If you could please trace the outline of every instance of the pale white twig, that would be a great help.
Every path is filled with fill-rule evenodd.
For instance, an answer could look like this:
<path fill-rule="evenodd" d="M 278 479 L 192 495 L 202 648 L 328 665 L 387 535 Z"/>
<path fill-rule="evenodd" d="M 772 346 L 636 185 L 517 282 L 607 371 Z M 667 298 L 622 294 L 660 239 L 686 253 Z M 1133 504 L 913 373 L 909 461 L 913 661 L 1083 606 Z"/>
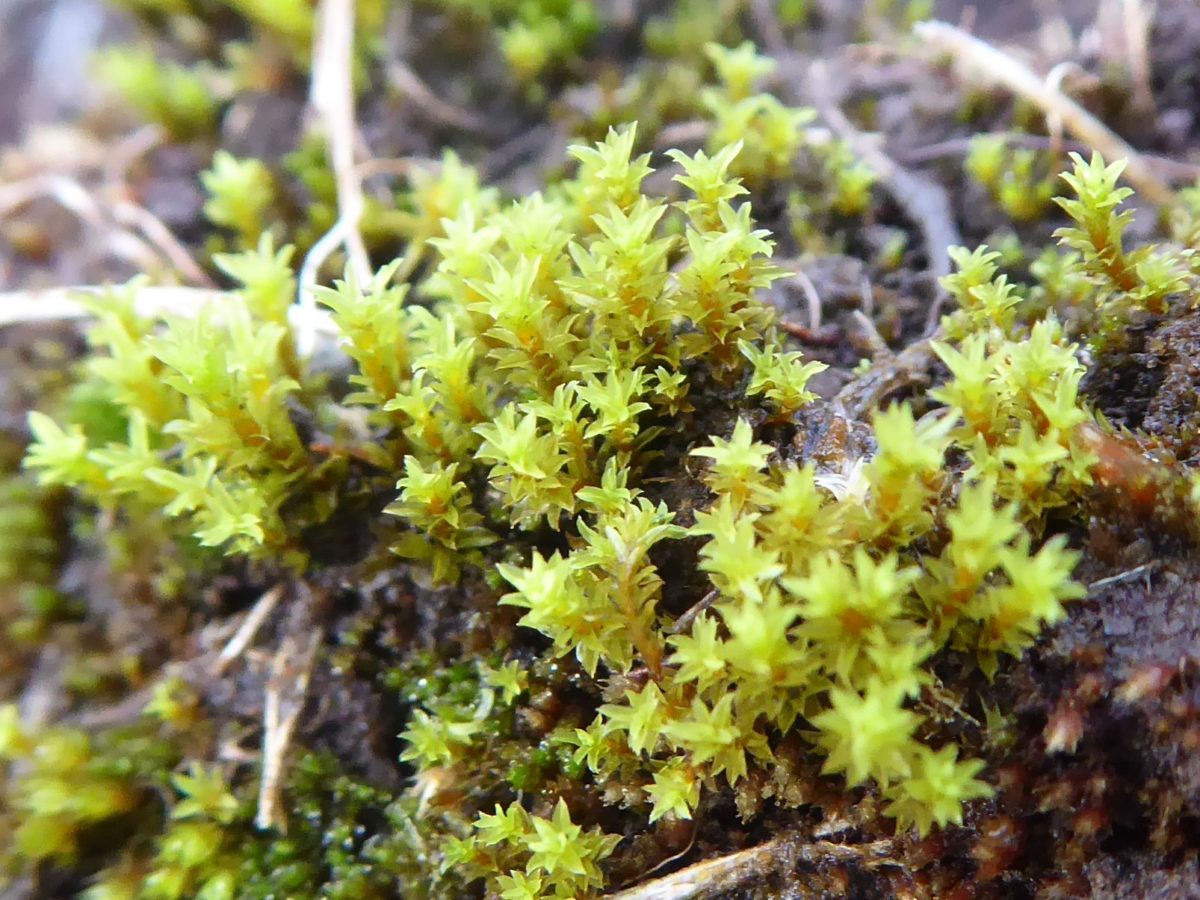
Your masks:
<path fill-rule="evenodd" d="M 1165 206 L 1174 206 L 1179 201 L 1175 192 L 1161 180 L 1136 150 L 1080 105 L 1060 92 L 1051 89 L 1027 65 L 987 43 L 946 22 L 931 20 L 914 25 L 915 34 L 923 41 L 949 53 L 963 64 L 982 72 L 986 77 L 1035 104 L 1046 113 L 1060 116 L 1068 131 L 1098 151 L 1108 160 L 1124 158 L 1126 162 L 1125 176 L 1146 200 Z"/>
<path fill-rule="evenodd" d="M 1048 135 L 1050 139 L 1050 151 L 1057 155 L 1061 154 L 1064 137 L 1063 133 L 1064 125 L 1061 113 L 1056 110 L 1045 112 L 1046 123 Z M 1047 90 L 1056 93 L 1061 93 L 1062 83 L 1068 73 L 1082 70 L 1074 61 L 1066 60 L 1055 65 L 1046 76 L 1045 83 Z"/>
<path fill-rule="evenodd" d="M 0 328 L 27 323 L 78 320 L 93 317 L 93 312 L 80 301 L 80 297 L 101 297 L 110 289 L 99 286 L 81 286 L 0 293 Z M 146 287 L 138 289 L 134 305 L 140 315 L 150 316 L 169 314 L 189 315 L 207 302 L 222 302 L 231 295 L 219 291 L 174 286 L 154 288 Z"/>
<path fill-rule="evenodd" d="M 971 150 L 971 138 L 956 138 L 929 144 L 903 152 L 900 158 L 907 164 L 917 164 L 948 156 L 966 154 Z M 1200 177 L 1200 164 L 1153 154 L 1143 154 L 1142 158 L 1163 177 L 1171 180 L 1192 181 Z M 1054 149 L 1048 137 L 1018 132 L 994 132 L 1009 144 L 1043 150 Z M 1060 149 L 1078 152 L 1085 152 L 1089 149 L 1085 144 L 1075 141 L 1065 141 Z"/>
<path fill-rule="evenodd" d="M 358 227 L 364 204 L 361 184 L 355 168 L 354 147 L 357 131 L 355 114 L 356 102 L 352 77 L 354 42 L 355 0 L 321 0 L 315 46 L 310 100 L 323 126 L 337 188 L 339 215 L 346 230 L 345 239 L 351 263 L 362 283 L 366 283 L 370 274 L 369 258 Z"/>
<path fill-rule="evenodd" d="M 282 786 L 285 758 L 292 739 L 297 721 L 306 701 L 308 688 L 322 636 L 318 628 L 309 635 L 308 644 L 301 649 L 290 635 L 284 638 L 272 662 L 272 671 L 265 690 L 263 720 L 262 771 L 255 824 L 260 829 L 274 828 L 286 833 L 287 821 L 282 804 Z"/>
<path fill-rule="evenodd" d="M 874 294 L 870 280 L 866 275 L 863 275 L 860 281 L 860 295 L 862 302 L 861 312 L 870 320 L 874 315 Z"/>
<path fill-rule="evenodd" d="M 102 297 L 110 289 L 99 286 L 81 286 L 0 293 L 0 328 L 25 323 L 80 320 L 92 317 L 93 312 L 79 300 L 81 296 Z M 236 300 L 237 293 L 177 286 L 142 286 L 135 289 L 135 308 L 139 314 L 149 318 L 165 315 L 193 316 L 207 304 L 218 305 Z M 289 318 L 298 332 L 303 328 L 316 335 L 335 338 L 340 333 L 328 312 L 320 309 L 308 311 L 294 305 L 289 310 Z"/>
<path fill-rule="evenodd" d="M 866 317 L 862 310 L 854 310 L 851 314 L 855 324 L 862 330 L 871 355 L 871 359 L 886 355 L 893 351 L 888 348 L 888 342 L 883 340 L 883 337 L 870 318 Z"/>
<path fill-rule="evenodd" d="M 251 609 L 236 632 L 219 654 L 212 668 L 212 675 L 222 675 L 230 664 L 242 654 L 269 615 L 275 608 L 284 595 L 284 586 L 280 583 L 263 594 Z"/>
<path fill-rule="evenodd" d="M 1157 566 L 1157 562 L 1150 562 L 1092 582 L 1087 585 L 1089 591 L 1094 591 L 1114 585 L 1135 580 L 1139 577 L 1152 571 Z"/>
<path fill-rule="evenodd" d="M 303 260 L 298 277 L 299 303 L 292 308 L 301 312 L 301 323 L 311 323 L 321 311 L 316 302 L 316 288 L 320 269 L 330 255 L 344 242 L 345 222 L 340 218 L 310 249 Z M 311 357 L 316 345 L 316 334 L 309 324 L 300 324 L 296 329 L 297 350 L 304 357 Z"/>
<path fill-rule="evenodd" d="M 339 217 L 332 229 L 311 249 L 302 266 L 298 299 L 300 307 L 306 310 L 303 321 L 312 321 L 316 306 L 313 289 L 320 266 L 339 243 L 345 245 L 351 269 L 361 285 L 369 284 L 371 272 L 370 260 L 358 225 L 365 207 L 361 181 L 356 169 L 354 148 L 357 132 L 352 74 L 354 42 L 355 0 L 320 0 L 313 52 L 313 71 L 310 89 L 310 104 L 316 115 L 327 144 L 329 160 L 335 179 Z M 305 355 L 311 354 L 315 344 L 315 334 L 305 329 L 297 331 L 298 350 Z"/>
<path fill-rule="evenodd" d="M 786 843 L 786 839 L 780 838 L 749 849 L 695 864 L 668 875 L 613 894 L 611 900 L 689 900 L 707 895 L 716 896 L 723 891 L 729 891 L 755 878 L 760 878 L 776 869 L 776 858 Z"/>
<path fill-rule="evenodd" d="M 809 325 L 810 330 L 814 332 L 819 331 L 822 320 L 822 302 L 814 284 L 801 267 L 795 266 L 790 269 L 800 285 L 808 303 Z"/>
<path fill-rule="evenodd" d="M 1135 105 L 1144 112 L 1154 112 L 1155 104 L 1151 84 L 1151 74 L 1148 49 L 1151 21 L 1154 14 L 1154 8 L 1152 4 L 1148 7 L 1142 0 L 1123 0 L 1123 27 Z"/>
<path fill-rule="evenodd" d="M 689 900 L 724 897 L 742 887 L 761 882 L 775 872 L 794 869 L 797 865 L 856 864 L 872 867 L 893 862 L 894 844 L 889 839 L 861 845 L 842 844 L 825 841 L 802 843 L 797 837 L 781 837 L 746 850 L 698 863 L 666 876 L 610 895 L 613 900 Z"/>

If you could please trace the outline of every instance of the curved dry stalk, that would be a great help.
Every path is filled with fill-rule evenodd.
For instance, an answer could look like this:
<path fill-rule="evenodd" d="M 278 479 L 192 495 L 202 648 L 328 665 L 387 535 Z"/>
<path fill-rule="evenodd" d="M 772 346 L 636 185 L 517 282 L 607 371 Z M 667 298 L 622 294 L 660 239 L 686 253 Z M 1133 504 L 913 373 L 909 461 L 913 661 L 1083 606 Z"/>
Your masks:
<path fill-rule="evenodd" d="M 913 148 L 904 152 L 897 157 L 905 164 L 916 165 L 951 156 L 965 155 L 970 152 L 972 144 L 971 138 L 953 138 Z M 1142 154 L 1142 158 L 1164 178 L 1182 181 L 1193 181 L 1200 178 L 1200 164 L 1153 154 Z M 996 136 L 1003 137 L 1007 144 L 1039 150 L 1056 150 L 1051 137 L 1018 132 L 993 132 Z M 1087 152 L 1089 146 L 1077 141 L 1064 141 L 1059 149 L 1083 153 Z"/>
<path fill-rule="evenodd" d="M 823 305 L 819 294 L 814 284 L 799 263 L 781 263 L 781 267 L 786 268 L 793 276 L 801 288 L 806 300 L 810 331 L 815 332 L 819 331 L 822 323 L 822 313 Z"/>
<path fill-rule="evenodd" d="M 219 654 L 211 670 L 213 675 L 221 675 L 235 659 L 242 655 L 259 629 L 284 596 L 285 589 L 283 584 L 278 584 L 263 594 L 246 615 L 241 625 Z"/>
<path fill-rule="evenodd" d="M 317 310 L 314 292 L 319 269 L 338 245 L 346 246 L 350 266 L 359 285 L 369 285 L 372 272 L 369 256 L 359 226 L 365 206 L 361 180 L 355 161 L 355 142 L 358 134 L 355 116 L 355 97 L 352 78 L 355 14 L 355 0 L 321 0 L 317 13 L 317 27 L 314 41 L 310 104 L 319 121 L 319 127 L 327 143 L 327 152 L 335 180 L 339 216 L 333 227 L 311 248 L 302 265 L 298 286 L 298 306 L 305 310 L 301 321 L 311 323 Z M 297 330 L 297 345 L 301 355 L 309 356 L 315 348 L 316 334 L 306 326 Z"/>
<path fill-rule="evenodd" d="M 1068 131 L 1110 160 L 1124 158 L 1127 162 L 1124 176 L 1148 200 L 1161 206 L 1175 206 L 1178 202 L 1178 196 L 1154 171 L 1136 150 L 1080 105 L 1049 85 L 1022 62 L 980 39 L 946 22 L 931 20 L 915 24 L 914 33 L 924 41 L 951 55 L 964 66 L 978 70 L 990 81 L 997 83 L 1041 108 L 1046 115 L 1059 117 Z"/>
<path fill-rule="evenodd" d="M 205 287 L 213 287 L 214 283 L 162 220 L 144 207 L 126 200 L 114 202 L 111 215 L 117 223 L 135 228 L 186 278 L 194 284 Z"/>
<path fill-rule="evenodd" d="M 309 325 L 321 311 L 316 302 L 316 290 L 320 269 L 337 248 L 346 242 L 347 223 L 340 217 L 329 230 L 316 241 L 305 256 L 298 274 L 298 301 L 290 308 L 301 311 L 301 325 L 297 328 L 296 339 L 298 353 L 307 358 L 313 354 L 317 342 L 315 333 Z M 357 284 L 362 285 L 370 284 L 370 275 L 364 280 L 358 280 L 355 270 Z"/>
<path fill-rule="evenodd" d="M 158 124 L 150 123 L 139 128 L 119 141 L 110 154 L 106 155 L 103 165 L 104 182 L 110 186 L 124 185 L 127 180 L 127 175 L 136 162 L 162 143 L 166 137 L 165 130 Z"/>
<path fill-rule="evenodd" d="M 786 846 L 787 839 L 780 838 L 752 848 L 692 865 L 671 874 L 610 895 L 613 900 L 690 900 L 707 896 L 716 896 L 756 878 L 760 878 L 776 870 L 779 856 Z"/>
<path fill-rule="evenodd" d="M 0 186 L 0 219 L 36 200 L 49 198 L 98 233 L 103 234 L 110 249 L 118 256 L 144 270 L 172 267 L 193 284 L 211 288 L 213 283 L 181 243 L 160 219 L 148 210 L 123 196 L 128 194 L 123 183 L 114 183 L 98 196 L 73 177 L 63 174 L 44 173 Z"/>
<path fill-rule="evenodd" d="M 1122 23 L 1133 93 L 1133 100 L 1136 107 L 1148 113 L 1155 113 L 1155 104 L 1151 83 L 1151 69 L 1149 55 L 1149 45 L 1153 7 L 1147 8 L 1143 0 L 1122 0 Z"/>
<path fill-rule="evenodd" d="M 929 370 L 936 357 L 932 346 L 943 337 L 940 327 L 936 327 L 929 336 L 909 345 L 898 353 L 885 353 L 864 373 L 843 386 L 834 397 L 828 409 L 830 414 L 855 422 L 866 422 L 874 411 L 880 408 L 887 398 L 916 385 L 927 385 L 930 380 Z"/>
<path fill-rule="evenodd" d="M 794 870 L 798 865 L 811 866 L 824 864 L 851 863 L 873 866 L 895 862 L 893 841 L 883 840 L 857 846 L 823 841 L 804 843 L 793 835 L 776 839 L 746 850 L 698 863 L 658 879 L 609 895 L 614 900 L 704 900 L 727 896 L 730 891 L 786 870 Z"/>
<path fill-rule="evenodd" d="M 265 691 L 263 718 L 262 772 L 255 825 L 261 829 L 273 828 L 285 833 L 288 827 L 282 800 L 282 787 L 285 758 L 293 737 L 298 720 L 307 699 L 308 688 L 323 635 L 320 629 L 313 629 L 304 647 L 291 635 L 285 636 L 273 659 L 271 673 Z"/>
<path fill-rule="evenodd" d="M 1082 68 L 1072 60 L 1064 60 L 1053 67 L 1045 78 L 1046 90 L 1057 93 L 1061 93 L 1064 80 L 1068 74 L 1083 72 Z M 1047 129 L 1051 144 L 1051 152 L 1057 155 L 1061 154 L 1064 138 L 1064 123 L 1060 112 L 1054 111 L 1045 113 Z"/>
<path fill-rule="evenodd" d="M 0 293 L 0 328 L 21 324 L 90 319 L 95 314 L 79 300 L 80 296 L 101 297 L 111 289 L 101 286 L 80 286 Z M 227 303 L 237 296 L 234 292 L 175 286 L 143 286 L 136 289 L 134 305 L 140 316 L 157 317 L 164 315 L 193 316 L 205 305 Z M 289 310 L 289 319 L 298 332 L 303 328 L 315 335 L 330 338 L 337 337 L 340 333 L 328 312 L 320 309 L 307 310 L 293 305 Z"/>
<path fill-rule="evenodd" d="M 809 93 L 814 105 L 833 133 L 847 144 L 858 158 L 878 177 L 882 185 L 914 222 L 921 233 L 937 294 L 936 309 L 944 300 L 944 293 L 940 285 L 940 278 L 952 272 L 948 248 L 964 243 L 955 223 L 949 199 L 941 186 L 901 166 L 884 152 L 877 142 L 858 130 L 833 100 L 828 89 L 830 78 L 824 63 L 816 62 L 809 67 Z"/>
<path fill-rule="evenodd" d="M 359 178 L 365 179 L 380 176 L 390 176 L 406 178 L 411 177 L 414 171 L 423 170 L 434 172 L 439 172 L 443 163 L 439 160 L 427 157 L 401 157 L 397 158 L 376 158 L 367 160 L 359 164 L 356 168 Z"/>
<path fill-rule="evenodd" d="M 712 123 L 706 120 L 694 119 L 674 123 L 663 126 L 654 137 L 654 149 L 659 150 L 665 150 L 679 147 L 686 144 L 696 144 L 706 142 L 712 130 Z"/>
<path fill-rule="evenodd" d="M 454 105 L 437 96 L 411 68 L 401 59 L 393 59 L 387 64 L 386 73 L 389 81 L 427 117 L 438 124 L 449 126 L 466 132 L 484 136 L 495 136 L 498 130 L 482 116 Z"/>

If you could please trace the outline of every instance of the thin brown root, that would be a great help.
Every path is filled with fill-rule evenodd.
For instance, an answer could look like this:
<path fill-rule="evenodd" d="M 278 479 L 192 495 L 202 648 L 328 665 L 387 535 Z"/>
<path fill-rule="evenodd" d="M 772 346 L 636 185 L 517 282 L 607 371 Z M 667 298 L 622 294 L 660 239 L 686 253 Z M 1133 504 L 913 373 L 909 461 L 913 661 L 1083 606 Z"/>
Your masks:
<path fill-rule="evenodd" d="M 915 24 L 914 31 L 921 40 L 950 54 L 964 66 L 979 70 L 989 81 L 997 83 L 1038 106 L 1047 116 L 1058 115 L 1070 133 L 1099 152 L 1108 160 L 1126 159 L 1126 177 L 1145 199 L 1162 206 L 1175 206 L 1178 201 L 1177 195 L 1153 170 L 1137 151 L 1081 106 L 1058 91 L 1052 89 L 1025 64 L 991 45 L 946 22 L 932 20 Z"/>
<path fill-rule="evenodd" d="M 494 136 L 497 130 L 482 116 L 449 103 L 437 96 L 402 59 L 394 59 L 388 62 L 386 71 L 389 81 L 427 118 L 436 123 L 483 136 Z"/>
<path fill-rule="evenodd" d="M 323 635 L 318 628 L 310 634 L 306 645 L 302 649 L 291 635 L 285 637 L 273 659 L 271 675 L 266 686 L 263 717 L 262 772 L 255 825 L 261 829 L 273 828 L 281 832 L 287 831 L 287 820 L 282 801 L 282 786 L 286 756 L 294 734 L 296 724 L 305 704 L 309 684 Z"/>
<path fill-rule="evenodd" d="M 708 592 L 696 603 L 676 619 L 670 630 L 674 634 L 686 633 L 691 627 L 695 619 L 713 605 L 720 595 L 718 591 L 713 590 Z"/>
<path fill-rule="evenodd" d="M 49 198 L 103 237 L 115 255 L 146 271 L 172 268 L 193 284 L 212 288 L 212 281 L 162 221 L 145 208 L 127 199 L 128 192 L 123 184 L 117 183 L 98 193 L 90 190 L 75 178 L 62 174 L 45 173 L 0 186 L 0 219 L 36 200 Z"/>
<path fill-rule="evenodd" d="M 694 846 L 699 828 L 698 823 L 693 821 L 693 828 L 687 845 L 681 850 L 664 859 L 650 869 L 640 875 L 638 880 L 647 878 L 668 867 L 687 856 L 692 850 Z"/>

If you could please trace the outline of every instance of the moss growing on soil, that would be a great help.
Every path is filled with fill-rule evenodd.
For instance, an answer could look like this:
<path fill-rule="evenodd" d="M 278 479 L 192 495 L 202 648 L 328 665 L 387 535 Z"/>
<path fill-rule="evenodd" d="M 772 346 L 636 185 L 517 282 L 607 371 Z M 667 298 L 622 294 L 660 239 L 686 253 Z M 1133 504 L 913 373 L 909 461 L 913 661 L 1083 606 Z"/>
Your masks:
<path fill-rule="evenodd" d="M 283 139 L 240 124 L 296 115 L 313 60 L 309 4 L 142 2 L 129 4 L 179 61 L 112 48 L 101 69 L 168 140 L 124 177 L 154 182 L 177 151 L 206 195 L 180 234 L 223 292 L 188 312 L 147 312 L 145 279 L 88 299 L 87 349 L 66 325 L 44 335 L 37 366 L 6 367 L 15 421 L 0 466 L 0 612 L 12 641 L 0 654 L 0 864 L 16 896 L 112 898 L 589 897 L 757 846 L 779 848 L 707 895 L 998 896 L 1110 894 L 1120 871 L 1135 871 L 1146 889 L 1188 879 L 1196 849 L 1195 580 L 1200 502 L 1193 381 L 1200 182 L 1155 216 L 1139 217 L 1119 160 L 1026 147 L 1015 129 L 1029 113 L 987 93 L 934 115 L 931 86 L 950 77 L 917 55 L 905 29 L 918 4 L 877 4 L 854 26 L 807 4 L 730 4 L 724 16 L 684 1 L 648 11 L 568 2 L 359 4 L 351 73 L 378 173 L 364 167 L 369 278 L 336 253 L 301 290 L 306 255 L 338 218 L 338 185 L 319 134 Z M 855 120 L 917 151 L 885 104 L 921 112 L 964 156 L 916 183 L 945 203 L 923 207 L 817 85 L 801 94 L 794 46 L 850 73 L 855 89 L 837 100 Z M 891 88 L 843 46 L 859 28 L 906 60 Z M 413 50 L 418 40 L 448 42 L 441 58 Z M 960 230 L 966 247 L 930 243 Z"/>

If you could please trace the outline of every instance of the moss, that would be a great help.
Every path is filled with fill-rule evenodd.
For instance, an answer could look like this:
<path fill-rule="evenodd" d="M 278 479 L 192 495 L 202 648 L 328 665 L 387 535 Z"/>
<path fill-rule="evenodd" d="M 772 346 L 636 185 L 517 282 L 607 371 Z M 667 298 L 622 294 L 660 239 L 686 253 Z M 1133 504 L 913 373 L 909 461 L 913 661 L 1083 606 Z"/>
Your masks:
<path fill-rule="evenodd" d="M 583 113 L 561 108 L 564 125 L 603 139 L 575 144 L 539 192 L 506 198 L 455 150 L 435 164 L 408 160 L 399 190 L 375 182 L 363 228 L 379 271 L 315 291 L 324 327 L 347 358 L 330 373 L 295 324 L 296 261 L 337 215 L 322 143 L 307 140 L 284 161 L 218 152 L 204 174 L 213 266 L 232 289 L 194 316 L 140 316 L 137 282 L 94 304 L 91 346 L 72 402 L 31 415 L 27 472 L 0 482 L 0 530 L 22 535 L 18 630 L 35 644 L 57 619 L 84 618 L 82 649 L 55 677 L 75 702 L 140 680 L 136 655 L 95 636 L 110 623 L 55 591 L 55 499 L 70 491 L 75 538 L 120 573 L 138 573 L 174 644 L 211 649 L 216 620 L 250 602 L 261 583 L 290 585 L 282 612 L 262 627 L 264 643 L 328 625 L 338 645 L 316 665 L 312 719 L 303 723 L 286 786 L 287 834 L 251 825 L 259 772 L 221 759 L 215 741 L 234 758 L 257 737 L 264 680 L 252 661 L 238 678 L 164 679 L 148 687 L 147 719 L 131 730 L 26 727 L 5 707 L 11 869 L 28 875 L 38 864 L 93 897 L 391 897 L 400 882 L 412 896 L 588 896 L 642 874 L 697 839 L 707 850 L 735 848 L 777 828 L 815 830 L 820 814 L 858 835 L 891 834 L 914 859 L 940 845 L 994 875 L 1006 866 L 963 846 L 981 816 L 1003 833 L 1012 773 L 984 763 L 1019 751 L 1031 714 L 1010 709 L 1025 657 L 1083 594 L 1080 545 L 1128 513 L 1168 524 L 1173 540 L 1193 538 L 1200 486 L 1169 458 L 1155 459 L 1089 408 L 1084 373 L 1090 359 L 1126 359 L 1143 325 L 1185 314 L 1198 273 L 1189 252 L 1133 244 L 1118 164 L 1074 158 L 1054 208 L 1053 160 L 987 138 L 975 141 L 966 166 L 1008 217 L 1035 226 L 1061 208 L 1059 245 L 955 248 L 943 288 L 953 304 L 932 341 L 844 370 L 863 350 L 845 343 L 817 360 L 824 340 L 763 301 L 787 293 L 774 241 L 801 253 L 841 248 L 901 270 L 909 240 L 849 145 L 809 128 L 815 114 L 767 92 L 775 62 L 741 40 L 742 17 L 692 16 L 677 3 L 643 35 L 649 52 Z M 253 58 L 292 77 L 308 67 L 311 5 L 234 2 L 199 5 L 143 0 L 144 14 L 226 27 L 254 45 L 223 52 L 226 78 L 129 57 L 158 87 L 123 74 L 147 115 L 203 146 L 220 108 L 264 83 Z M 590 3 L 416 3 L 417 23 L 470 24 L 457 39 L 485 39 L 510 65 L 528 108 L 574 79 L 595 45 Z M 1081 713 L 1067 702 L 1046 732 L 1058 754 L 1086 747 Z M 380 6 L 362 3 L 359 73 L 379 67 Z M 653 155 L 661 125 L 696 117 L 695 151 Z M 898 344 L 923 312 L 888 296 L 886 340 Z M 1169 225 L 1179 244 L 1195 243 L 1197 199 L 1188 193 Z M 921 4 L 876 3 L 869 21 L 917 15 Z M 40 769 L 63 745 L 76 747 L 69 765 Z M 816 18 L 804 3 L 790 3 L 788 25 Z M 103 872 L 91 841 L 108 832 Z M 606 128 L 636 112 L 644 127 Z M 888 239 L 866 247 L 880 221 Z M 854 378 L 836 397 L 830 378 Z"/>
<path fill-rule="evenodd" d="M 65 867 L 80 861 L 82 844 L 112 848 L 129 836 L 139 818 L 155 815 L 152 790 L 162 785 L 179 752 L 150 729 L 137 727 L 91 734 L 73 728 L 61 727 L 33 730 L 22 724 L 14 705 L 0 707 L 0 759 L 3 763 L 3 790 L 6 826 L 12 836 L 4 848 L 4 867 L 11 873 L 21 873 L 42 862 Z"/>
<path fill-rule="evenodd" d="M 0 617 L 5 623 L 8 640 L 13 648 L 33 648 L 44 639 L 49 628 L 55 623 L 74 618 L 78 611 L 73 603 L 54 587 L 54 577 L 61 555 L 59 535 L 62 496 L 55 490 L 39 489 L 27 476 L 15 474 L 0 478 L 0 565 Z M 11 660 L 5 652 L 0 669 L 11 670 L 17 666 L 19 657 L 15 653 Z"/>
<path fill-rule="evenodd" d="M 639 189 L 651 169 L 628 128 L 593 146 L 573 149 L 579 172 L 552 192 L 503 208 L 466 173 L 443 176 L 463 197 L 457 218 L 439 226 L 437 267 L 420 286 L 435 305 L 414 306 L 384 271 L 364 293 L 352 281 L 322 295 L 359 369 L 348 402 L 365 405 L 377 431 L 350 452 L 372 461 L 379 491 L 394 483 L 404 536 L 391 548 L 444 583 L 458 581 L 464 568 L 493 565 L 513 589 L 499 601 L 522 609 L 521 624 L 550 638 L 550 656 L 575 655 L 587 679 L 624 676 L 630 685 L 559 733 L 572 765 L 653 820 L 690 817 L 705 793 L 726 783 L 738 793 L 755 770 L 770 769 L 780 740 L 806 721 L 826 772 L 878 787 L 901 828 L 961 822 L 963 803 L 990 794 L 979 761 L 925 742 L 926 723 L 915 702 L 931 679 L 929 663 L 950 648 L 972 653 L 990 677 L 1003 653 L 1019 655 L 1081 590 L 1069 579 L 1076 557 L 1060 536 L 1042 542 L 1047 512 L 1077 503 L 1097 462 L 1083 429 L 1096 427 L 1077 397 L 1082 367 L 1053 315 L 1029 325 L 1017 314 L 1025 298 L 995 270 L 994 253 L 961 251 L 946 285 L 961 306 L 944 324 L 951 341 L 934 346 L 951 375 L 930 397 L 943 407 L 918 420 L 904 404 L 875 414 L 870 454 L 816 467 L 784 461 L 744 415 L 726 436 L 705 437 L 688 411 L 706 402 L 693 373 L 701 366 L 713 385 L 738 386 L 746 412 L 785 424 L 818 399 L 805 385 L 822 367 L 783 349 L 754 293 L 776 278 L 765 233 L 754 228 L 733 167 L 740 147 L 674 157 L 691 198 L 671 206 Z M 266 243 L 221 263 L 246 286 L 229 304 L 154 334 L 125 301 L 102 312 L 90 376 L 123 407 L 129 438 L 97 447 L 82 427 L 35 414 L 28 466 L 47 484 L 70 485 L 101 506 L 128 512 L 160 507 L 203 544 L 302 566 L 306 555 L 297 509 L 330 510 L 349 470 L 318 458 L 285 406 L 300 399 L 329 405 L 303 370 L 284 310 L 291 293 L 287 255 Z M 383 678 L 413 705 L 401 756 L 465 827 L 472 814 L 438 787 L 446 770 L 461 772 L 480 792 L 550 790 L 563 765 L 548 745 L 530 741 L 518 755 L 504 745 L 522 729 L 493 709 L 519 705 L 529 686 L 514 661 L 487 671 L 465 662 Z M 490 837 L 490 812 L 448 854 L 492 873 L 497 890 L 558 895 L 595 886 L 614 841 L 579 830 L 562 798 L 543 820 L 509 803 L 506 837 Z M 239 878 L 212 825 L 188 825 L 163 837 L 155 858 L 172 895 Z M 668 432 L 683 432 L 712 498 L 685 529 L 666 505 L 644 497 L 645 476 Z M 655 547 L 687 536 L 700 541 L 699 564 L 717 598 L 688 625 L 675 628 L 663 613 Z M 1077 248 L 1094 239 L 1107 170 L 1078 162 L 1080 200 L 1064 202 L 1085 228 L 1063 234 Z M 1123 266 L 1113 224 L 1095 266 Z M 166 695 L 155 702 L 169 719 L 185 713 Z M 529 549 L 553 534 L 558 550 Z M 328 484 L 329 500 L 306 496 Z"/>
<path fill-rule="evenodd" d="M 1042 220 L 1051 204 L 1055 193 L 1054 160 L 1049 156 L 1028 148 L 1010 146 L 1004 136 L 983 134 L 974 138 L 963 164 L 969 174 L 986 188 L 992 198 L 1015 223 Z"/>

